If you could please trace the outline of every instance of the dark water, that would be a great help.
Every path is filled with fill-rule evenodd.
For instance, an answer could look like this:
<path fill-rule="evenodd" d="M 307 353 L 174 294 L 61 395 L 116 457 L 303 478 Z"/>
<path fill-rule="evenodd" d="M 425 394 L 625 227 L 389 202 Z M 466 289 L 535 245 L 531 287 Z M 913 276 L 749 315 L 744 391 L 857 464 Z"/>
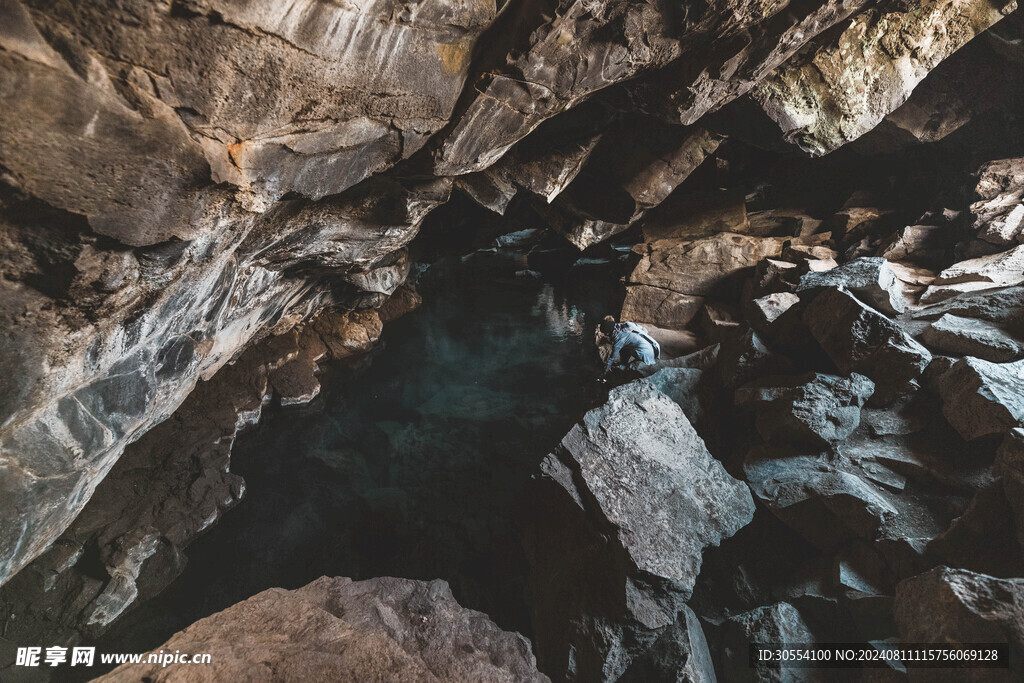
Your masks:
<path fill-rule="evenodd" d="M 592 329 L 616 299 L 614 276 L 588 277 L 586 268 L 574 268 L 556 283 L 517 279 L 514 272 L 525 267 L 520 257 L 484 253 L 435 265 L 420 278 L 425 305 L 385 328 L 381 348 L 366 361 L 331 367 L 323 377 L 323 394 L 310 406 L 273 410 L 236 444 L 231 467 L 245 478 L 249 489 L 243 502 L 187 550 L 190 561 L 185 573 L 163 594 L 127 616 L 101 643 L 109 651 L 141 651 L 152 648 L 186 625 L 272 586 L 297 588 L 322 575 L 362 578 L 389 575 L 423 579 L 446 578 L 461 604 L 488 613 L 500 626 L 530 634 L 524 582 L 527 571 L 519 539 L 517 497 L 541 460 L 596 398 Z"/>

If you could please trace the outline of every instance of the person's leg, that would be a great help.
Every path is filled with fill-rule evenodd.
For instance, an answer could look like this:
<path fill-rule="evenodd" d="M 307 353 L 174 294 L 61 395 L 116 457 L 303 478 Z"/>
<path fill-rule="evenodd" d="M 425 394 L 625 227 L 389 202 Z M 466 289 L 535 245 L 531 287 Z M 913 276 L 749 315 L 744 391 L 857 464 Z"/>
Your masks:
<path fill-rule="evenodd" d="M 653 348 L 647 347 L 637 348 L 636 355 L 637 360 L 640 365 L 652 365 L 656 361 Z"/>

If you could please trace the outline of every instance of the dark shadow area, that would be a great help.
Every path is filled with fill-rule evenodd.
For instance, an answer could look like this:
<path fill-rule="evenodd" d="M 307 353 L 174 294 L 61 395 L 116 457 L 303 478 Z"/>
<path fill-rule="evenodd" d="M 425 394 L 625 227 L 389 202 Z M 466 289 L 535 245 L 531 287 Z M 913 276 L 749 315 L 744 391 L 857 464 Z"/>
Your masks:
<path fill-rule="evenodd" d="M 418 310 L 387 326 L 380 347 L 369 360 L 331 367 L 322 378 L 323 392 L 310 406 L 269 410 L 260 425 L 237 441 L 231 467 L 247 481 L 246 500 L 188 549 L 189 563 L 183 575 L 162 594 L 128 615 L 98 643 L 103 651 L 145 651 L 197 620 L 270 587 L 297 588 L 323 575 L 362 579 L 385 575 L 449 581 L 460 604 L 486 613 L 503 628 L 530 634 L 525 584 L 527 569 L 521 546 L 517 497 L 539 463 L 598 396 L 593 355 L 593 327 L 621 297 L 615 277 L 579 266 L 542 281 L 523 274 L 524 255 L 481 252 L 462 258 L 450 257 L 428 269 L 419 282 L 425 304 Z"/>

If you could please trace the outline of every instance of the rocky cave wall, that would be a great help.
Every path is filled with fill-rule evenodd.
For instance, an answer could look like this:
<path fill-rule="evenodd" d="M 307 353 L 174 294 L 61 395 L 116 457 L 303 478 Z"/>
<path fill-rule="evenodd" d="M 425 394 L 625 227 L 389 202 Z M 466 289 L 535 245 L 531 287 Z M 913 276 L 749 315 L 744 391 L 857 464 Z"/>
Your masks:
<path fill-rule="evenodd" d="M 203 414 L 202 381 L 234 371 L 245 388 L 204 439 L 224 444 L 273 392 L 285 399 L 310 395 L 316 358 L 361 350 L 378 332 L 389 296 L 401 291 L 410 266 L 405 250 L 428 214 L 458 192 L 500 215 L 528 205 L 530 220 L 551 227 L 579 250 L 641 225 L 648 245 L 672 216 L 699 214 L 677 190 L 726 140 L 819 157 L 851 143 L 865 153 L 939 141 L 982 123 L 1006 132 L 1020 119 L 1010 74 L 1021 75 L 1020 20 L 1014 3 L 967 0 L 928 2 L 645 2 L 375 3 L 364 8 L 343 3 L 197 0 L 96 2 L 4 0 L 0 28 L 2 256 L 0 354 L 0 580 L 5 582 L 48 548 L 39 581 L 62 575 L 82 557 L 82 540 L 56 545 L 125 451 L 153 453 L 156 430 L 192 394 L 193 414 Z M 185 509 L 113 529 L 84 520 L 75 534 L 103 528 L 102 574 L 77 594 L 71 624 L 108 623 L 137 593 L 138 565 L 182 545 L 241 495 L 221 452 L 191 480 L 203 482 Z M 737 230 L 730 218 L 669 237 L 630 277 L 624 314 L 681 329 L 692 322 L 717 278 L 707 265 L 725 246 L 694 254 L 684 239 Z M 747 266 L 797 246 L 817 260 L 819 242 L 808 229 L 804 244 L 744 245 Z M 244 350 L 265 337 L 280 347 L 247 359 Z M 659 269 L 693 276 L 686 283 L 658 279 Z M 323 308 L 336 317 L 307 324 Z M 963 74 L 997 74 L 966 81 Z M 302 371 L 281 370 L 297 360 Z"/>

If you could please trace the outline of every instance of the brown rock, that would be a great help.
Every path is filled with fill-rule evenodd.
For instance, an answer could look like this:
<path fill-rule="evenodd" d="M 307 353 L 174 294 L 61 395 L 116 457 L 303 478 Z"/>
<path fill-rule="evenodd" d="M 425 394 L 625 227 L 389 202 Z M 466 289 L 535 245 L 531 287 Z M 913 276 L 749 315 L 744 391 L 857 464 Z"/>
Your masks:
<path fill-rule="evenodd" d="M 204 665 L 125 664 L 96 680 L 113 682 L 238 680 L 251 677 L 260 670 L 277 680 L 433 681 L 437 680 L 544 681 L 549 679 L 537 671 L 529 642 L 519 634 L 502 631 L 485 615 L 459 606 L 445 581 L 426 582 L 395 578 L 380 578 L 357 582 L 347 578 L 322 578 L 294 591 L 272 588 L 200 621 L 171 637 L 160 649 L 166 652 L 208 653 L 211 663 Z"/>
<path fill-rule="evenodd" d="M 782 130 L 788 140 L 812 155 L 827 154 L 874 128 L 887 115 L 908 99 L 915 86 L 944 59 L 1013 10 L 1014 3 L 991 4 L 985 0 L 959 0 L 955 2 L 926 2 L 905 10 L 872 9 L 857 15 L 843 32 L 785 64 L 755 89 L 752 95 Z"/>
<path fill-rule="evenodd" d="M 655 323 L 663 327 L 684 327 L 699 309 L 700 299 L 729 284 L 731 278 L 752 267 L 767 257 L 781 255 L 784 240 L 780 238 L 760 238 L 730 233 L 723 233 L 694 241 L 670 239 L 662 239 L 647 243 L 637 248 L 641 253 L 641 261 L 627 278 L 627 303 L 632 319 Z"/>

